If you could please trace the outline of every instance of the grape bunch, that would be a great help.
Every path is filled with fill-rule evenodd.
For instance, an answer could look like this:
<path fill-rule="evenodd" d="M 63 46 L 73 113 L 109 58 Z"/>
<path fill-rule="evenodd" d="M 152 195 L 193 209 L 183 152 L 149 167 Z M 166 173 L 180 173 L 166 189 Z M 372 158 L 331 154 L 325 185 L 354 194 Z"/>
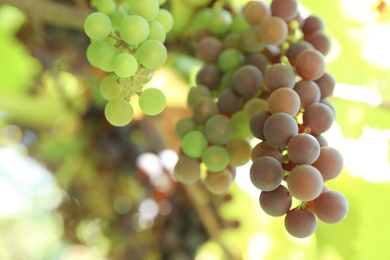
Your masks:
<path fill-rule="evenodd" d="M 344 195 L 327 187 L 323 183 L 337 177 L 343 169 L 343 158 L 340 152 L 329 145 L 322 134 L 330 128 L 335 118 L 335 109 L 326 98 L 332 95 L 335 85 L 335 78 L 325 70 L 325 56 L 330 50 L 330 39 L 324 32 L 324 22 L 316 16 L 301 17 L 296 0 L 274 0 L 269 4 L 258 1 L 250 1 L 241 9 L 235 10 L 230 6 L 219 7 L 215 6 L 199 9 L 194 20 L 196 31 L 193 38 L 195 55 L 205 63 L 196 76 L 196 86 L 190 89 L 187 102 L 193 114 L 178 121 L 174 132 L 181 143 L 180 157 L 174 171 L 176 178 L 186 185 L 202 180 L 205 186 L 211 193 L 220 194 L 227 192 L 235 174 L 235 168 L 252 160 L 250 179 L 254 186 L 260 190 L 259 206 L 270 216 L 285 216 L 285 227 L 288 233 L 300 239 L 312 235 L 317 226 L 317 218 L 326 223 L 337 223 L 346 217 L 348 210 L 348 202 Z"/>
<path fill-rule="evenodd" d="M 109 74 L 101 81 L 100 88 L 101 95 L 107 100 L 104 112 L 107 120 L 114 126 L 125 126 L 133 119 L 134 110 L 129 100 L 134 96 L 139 96 L 138 103 L 141 110 L 147 115 L 156 115 L 162 112 L 166 105 L 166 98 L 162 91 L 156 88 L 143 89 L 144 84 L 150 81 L 154 71 L 164 65 L 167 59 L 167 50 L 164 44 L 167 33 L 173 28 L 173 17 L 167 9 L 160 9 L 160 5 L 165 1 L 151 0 L 124 0 L 120 1 L 108 0 L 95 0 L 91 3 L 97 10 L 86 18 L 84 24 L 84 31 L 91 40 L 86 52 L 88 61 L 95 67 Z"/>

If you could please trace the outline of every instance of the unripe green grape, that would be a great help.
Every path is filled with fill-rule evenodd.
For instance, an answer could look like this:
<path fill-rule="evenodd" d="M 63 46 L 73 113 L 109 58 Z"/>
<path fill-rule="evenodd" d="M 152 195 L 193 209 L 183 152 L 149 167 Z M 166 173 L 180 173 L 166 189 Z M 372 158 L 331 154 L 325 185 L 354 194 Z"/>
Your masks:
<path fill-rule="evenodd" d="M 229 155 L 227 151 L 224 147 L 216 145 L 211 145 L 204 150 L 202 157 L 202 159 L 208 170 L 212 172 L 218 172 L 222 171 L 228 166 L 229 162 Z"/>
<path fill-rule="evenodd" d="M 236 69 L 242 65 L 244 61 L 244 56 L 239 50 L 230 48 L 229 49 L 225 49 L 220 55 L 217 62 L 218 66 L 223 72 L 227 72 L 232 71 Z"/>
<path fill-rule="evenodd" d="M 207 5 L 212 1 L 210 0 L 185 0 L 185 2 L 193 6 L 194 7 L 202 7 Z"/>
<path fill-rule="evenodd" d="M 129 124 L 133 117 L 133 109 L 130 103 L 122 98 L 118 97 L 109 101 L 108 102 L 105 107 L 104 113 L 106 118 L 110 124 L 120 127 Z"/>
<path fill-rule="evenodd" d="M 108 75 L 101 81 L 100 86 L 100 92 L 103 98 L 107 100 L 108 101 L 119 97 L 120 93 L 120 86 L 118 82 L 118 77 L 115 75 Z"/>
<path fill-rule="evenodd" d="M 192 131 L 191 131 L 184 136 L 182 140 L 182 149 L 185 155 L 192 158 L 198 158 L 202 156 L 203 152 L 206 148 L 208 146 L 208 142 L 205 136 L 201 131 L 196 130 Z"/>
<path fill-rule="evenodd" d="M 166 3 L 167 0 L 158 0 L 160 6 Z"/>
<path fill-rule="evenodd" d="M 142 17 L 138 15 L 130 15 L 122 21 L 119 31 L 122 38 L 125 42 L 131 45 L 137 45 L 143 42 L 147 39 L 150 30 L 148 22 Z"/>
<path fill-rule="evenodd" d="M 147 115 L 156 115 L 161 113 L 164 109 L 166 105 L 166 99 L 164 93 L 160 90 L 156 88 L 148 88 L 141 93 L 139 99 L 139 105 L 141 110 Z"/>
<path fill-rule="evenodd" d="M 106 46 L 106 43 L 103 41 L 96 41 L 94 42 L 93 42 L 87 47 L 86 54 L 87 59 L 92 66 L 97 67 L 98 67 L 98 65 L 96 59 L 97 54 L 101 47 Z"/>
<path fill-rule="evenodd" d="M 152 79 L 153 75 L 153 70 L 147 69 L 141 68 L 143 69 L 138 70 L 135 75 L 132 76 L 132 82 L 133 86 L 138 87 L 142 86 L 149 82 Z"/>
<path fill-rule="evenodd" d="M 115 1 L 111 0 L 99 0 L 95 1 L 94 6 L 98 11 L 106 14 L 110 14 L 111 13 L 116 9 L 116 5 Z"/>
<path fill-rule="evenodd" d="M 118 55 L 117 55 L 113 61 L 113 67 L 114 73 L 118 76 L 122 78 L 125 78 L 130 77 L 134 75 L 138 68 L 138 63 L 135 57 L 132 55 L 128 53 L 122 53 Z"/>
<path fill-rule="evenodd" d="M 174 175 L 178 181 L 184 184 L 191 184 L 197 182 L 200 178 L 200 162 L 196 159 L 188 157 L 184 155 L 183 155 L 181 156 L 180 156 L 174 168 Z"/>
<path fill-rule="evenodd" d="M 164 9 L 160 9 L 155 19 L 155 21 L 159 22 L 163 26 L 166 33 L 168 33 L 173 28 L 174 20 L 172 15 L 168 10 Z"/>
<path fill-rule="evenodd" d="M 115 58 L 120 52 L 116 47 L 110 46 L 101 47 L 96 56 L 96 61 L 99 68 L 106 72 L 112 72 L 113 70 L 113 66 L 112 68 L 113 62 L 113 61 Z"/>
<path fill-rule="evenodd" d="M 84 30 L 87 36 L 92 39 L 98 41 L 103 39 L 107 37 L 109 34 L 112 28 L 111 22 L 109 18 L 106 14 L 100 12 L 96 12 L 91 14 L 85 19 L 84 24 Z"/>
<path fill-rule="evenodd" d="M 124 12 L 119 10 L 116 10 L 114 11 L 108 15 L 111 21 L 112 25 L 112 26 L 115 30 L 119 30 L 120 28 L 120 26 L 123 21 L 127 16 L 128 15 Z"/>
<path fill-rule="evenodd" d="M 164 45 L 160 42 L 156 40 L 152 39 L 148 40 L 147 40 L 140 45 L 137 50 L 136 53 L 138 61 L 146 68 L 151 69 L 156 69 L 164 65 L 167 59 L 167 51 Z"/>
<path fill-rule="evenodd" d="M 223 9 L 215 9 L 214 11 L 213 9 L 213 14 L 210 20 L 210 23 L 208 29 L 212 32 L 217 35 L 222 35 L 226 33 L 229 29 L 232 23 L 232 15 L 227 10 Z"/>
<path fill-rule="evenodd" d="M 164 28 L 159 22 L 155 21 L 151 21 L 150 23 L 149 21 L 150 32 L 148 38 L 149 39 L 154 39 L 159 41 L 162 43 L 165 41 L 166 37 L 166 33 Z"/>
<path fill-rule="evenodd" d="M 130 14 L 142 16 L 144 18 L 148 21 L 152 20 L 156 17 L 159 10 L 159 4 L 158 0 L 129 0 L 128 3 L 129 10 Z"/>

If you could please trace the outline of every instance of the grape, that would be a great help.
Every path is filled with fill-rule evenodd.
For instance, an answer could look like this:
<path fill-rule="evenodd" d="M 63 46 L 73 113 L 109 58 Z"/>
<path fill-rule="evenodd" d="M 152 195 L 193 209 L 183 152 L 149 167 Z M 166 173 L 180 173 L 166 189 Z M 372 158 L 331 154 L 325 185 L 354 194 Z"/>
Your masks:
<path fill-rule="evenodd" d="M 244 65 L 252 65 L 258 68 L 263 74 L 264 75 L 269 63 L 268 59 L 262 54 L 260 53 L 251 53 L 253 54 L 246 55 L 244 61 Z"/>
<path fill-rule="evenodd" d="M 259 28 L 258 35 L 260 40 L 267 44 L 276 45 L 278 45 L 282 43 L 286 39 L 288 31 L 288 28 L 286 23 L 282 18 L 275 16 L 269 16 L 262 20 L 260 24 L 258 30 Z"/>
<path fill-rule="evenodd" d="M 122 21 L 119 31 L 122 38 L 127 44 L 132 45 L 138 45 L 146 40 L 149 34 L 150 30 L 148 22 L 142 17 L 137 15 L 131 15 L 127 17 Z"/>
<path fill-rule="evenodd" d="M 272 115 L 268 112 L 270 111 L 263 110 L 265 111 L 260 111 L 253 115 L 249 122 L 249 128 L 253 136 L 259 139 L 264 140 L 266 139 L 264 135 L 264 130 L 263 132 L 265 121 Z"/>
<path fill-rule="evenodd" d="M 130 103 L 122 98 L 118 97 L 118 98 L 111 99 L 106 105 L 104 110 L 105 116 L 109 123 L 115 126 L 120 127 L 129 124 L 133 117 L 133 109 Z"/>
<path fill-rule="evenodd" d="M 294 91 L 299 95 L 300 101 L 302 107 L 305 108 L 311 104 L 319 102 L 321 97 L 321 92 L 316 82 L 309 80 L 301 80 L 296 83 L 294 87 Z"/>
<path fill-rule="evenodd" d="M 231 139 L 233 134 L 233 127 L 232 123 L 229 118 L 223 115 L 218 114 L 209 118 L 205 124 L 204 129 L 204 131 L 205 135 L 210 143 L 218 145 L 224 145 L 228 143 Z"/>
<path fill-rule="evenodd" d="M 135 57 L 132 55 L 128 53 L 122 53 L 118 55 L 117 55 L 113 61 L 113 65 L 112 65 L 114 73 L 118 76 L 122 78 L 125 78 L 133 76 L 138 69 L 138 63 Z"/>
<path fill-rule="evenodd" d="M 120 53 L 119 49 L 113 46 L 110 46 L 106 45 L 99 49 L 99 50 L 96 55 L 96 62 L 97 64 L 100 69 L 106 72 L 112 72 L 113 70 L 113 62 L 116 56 Z"/>
<path fill-rule="evenodd" d="M 209 29 L 208 28 L 209 23 L 210 25 L 210 21 L 214 13 L 212 9 L 207 7 L 208 8 L 203 8 L 197 12 L 194 18 L 194 24 L 197 29 L 207 28 L 208 33 L 206 33 L 210 36 L 213 35 Z"/>
<path fill-rule="evenodd" d="M 249 29 L 242 33 L 241 40 L 238 46 L 234 47 L 237 48 L 244 50 L 245 52 L 252 53 L 257 53 L 263 51 L 266 46 L 266 44 L 259 39 L 258 34 L 258 28 L 256 27 L 250 27 Z"/>
<path fill-rule="evenodd" d="M 327 146 L 328 146 L 328 143 L 326 139 L 321 135 L 312 135 L 317 139 L 318 143 L 319 141 L 320 147 Z"/>
<path fill-rule="evenodd" d="M 112 0 L 98 0 L 94 2 L 94 6 L 98 11 L 103 13 L 108 14 L 112 13 L 116 8 L 116 3 Z"/>
<path fill-rule="evenodd" d="M 207 63 L 209 64 L 205 64 L 197 74 L 196 79 L 196 84 L 198 85 L 202 85 L 207 87 L 211 90 L 218 89 L 221 79 L 221 73 L 215 64 L 211 64 Z"/>
<path fill-rule="evenodd" d="M 283 169 L 280 163 L 275 158 L 268 156 L 264 156 L 255 160 L 252 165 L 250 169 L 250 177 L 251 181 L 255 187 L 263 191 L 271 191 L 277 188 L 280 184 L 284 175 Z"/>
<path fill-rule="evenodd" d="M 251 159 L 254 163 L 255 160 L 264 156 L 269 156 L 274 158 L 280 163 L 282 163 L 283 157 L 282 153 L 280 152 L 278 148 L 272 145 L 268 142 L 267 141 L 263 141 L 259 143 L 252 149 L 251 155 Z"/>
<path fill-rule="evenodd" d="M 271 11 L 270 13 L 269 5 L 268 7 L 265 3 L 258 1 L 249 1 L 244 8 L 243 13 L 244 17 L 248 24 L 253 25 L 259 25 L 261 21 L 265 19 L 266 17 L 270 16 Z"/>
<path fill-rule="evenodd" d="M 233 76 L 233 87 L 236 92 L 240 95 L 246 98 L 250 98 L 254 96 L 260 91 L 261 85 L 263 81 L 263 76 L 260 70 L 256 67 L 252 65 L 245 65 L 236 70 L 236 71 Z"/>
<path fill-rule="evenodd" d="M 139 87 L 142 86 L 147 83 L 152 79 L 153 74 L 153 70 L 142 68 L 140 68 L 132 77 L 132 82 L 133 86 Z"/>
<path fill-rule="evenodd" d="M 243 112 L 246 120 L 249 122 L 254 115 L 258 112 L 267 110 L 268 104 L 266 100 L 259 98 L 255 98 L 250 100 L 244 105 Z"/>
<path fill-rule="evenodd" d="M 234 71 L 229 72 L 225 73 L 224 73 L 221 79 L 221 81 L 219 85 L 219 90 L 222 91 L 227 89 L 232 90 L 233 88 L 233 81 Z"/>
<path fill-rule="evenodd" d="M 312 134 L 318 135 L 326 131 L 330 128 L 333 123 L 334 119 L 334 114 L 330 108 L 324 104 L 320 103 L 314 103 L 306 108 L 304 113 L 303 114 L 303 121 L 304 125 L 310 128 Z"/>
<path fill-rule="evenodd" d="M 319 156 L 318 158 L 312 165 L 319 170 L 325 182 L 326 181 L 336 178 L 342 171 L 344 165 L 344 161 L 341 153 L 336 149 L 332 147 L 326 146 L 325 147 L 321 147 Z"/>
<path fill-rule="evenodd" d="M 196 122 L 190 117 L 183 117 L 176 123 L 174 131 L 176 136 L 179 140 L 182 140 L 185 135 L 191 131 L 196 130 L 197 126 Z"/>
<path fill-rule="evenodd" d="M 241 49 L 242 40 L 243 40 L 241 35 L 237 33 L 229 33 L 224 37 L 223 41 L 223 45 L 225 49 Z"/>
<path fill-rule="evenodd" d="M 229 155 L 227 151 L 224 147 L 216 145 L 211 145 L 205 149 L 202 156 L 202 160 L 206 167 L 207 167 L 208 171 L 214 172 L 218 172 L 222 171 L 228 166 L 229 162 Z"/>
<path fill-rule="evenodd" d="M 150 31 L 147 39 L 153 39 L 158 41 L 162 43 L 164 43 L 165 39 L 166 39 L 166 35 L 165 31 L 163 27 L 159 22 L 155 21 L 150 21 L 149 24 Z"/>
<path fill-rule="evenodd" d="M 120 10 L 115 10 L 108 15 L 111 21 L 112 25 L 112 26 L 114 29 L 119 31 L 120 30 L 120 26 L 123 21 L 127 16 L 128 15 L 124 12 Z"/>
<path fill-rule="evenodd" d="M 213 100 L 212 98 L 206 97 L 201 97 L 194 105 L 192 108 L 193 116 L 196 122 L 201 123 L 205 123 L 211 116 L 215 115 L 219 112 L 218 109 L 217 105 Z"/>
<path fill-rule="evenodd" d="M 286 214 L 289 210 L 292 204 L 292 199 L 286 187 L 282 185 L 278 185 L 280 186 L 271 191 L 263 191 L 260 193 L 259 200 L 260 205 L 264 212 L 271 216 L 277 217 Z"/>
<path fill-rule="evenodd" d="M 222 51 L 218 59 L 217 64 L 220 70 L 224 72 L 226 72 L 234 70 L 241 66 L 244 60 L 244 56 L 239 50 L 230 48 Z"/>
<path fill-rule="evenodd" d="M 118 98 L 120 94 L 120 86 L 118 82 L 118 77 L 115 75 L 108 75 L 101 81 L 100 86 L 100 92 L 103 98 L 107 100 L 108 101 L 115 98 Z"/>
<path fill-rule="evenodd" d="M 252 147 L 250 145 L 245 139 L 241 138 L 234 138 L 226 145 L 226 149 L 229 155 L 230 161 L 230 165 L 235 166 L 240 166 L 245 164 L 250 160 Z"/>
<path fill-rule="evenodd" d="M 232 16 L 230 12 L 224 9 L 213 9 L 213 14 L 210 18 L 209 23 L 207 28 L 213 33 L 218 36 L 220 36 L 228 32 L 232 23 Z"/>
<path fill-rule="evenodd" d="M 305 37 L 305 40 L 313 45 L 315 49 L 319 51 L 324 55 L 326 55 L 330 50 L 331 46 L 331 42 L 328 36 L 322 31 L 316 31 L 311 34 Z"/>
<path fill-rule="evenodd" d="M 218 195 L 226 193 L 229 189 L 232 182 L 233 182 L 233 178 L 232 173 L 227 169 L 222 170 L 224 171 L 216 172 L 207 172 L 207 174 L 204 180 L 204 183 L 208 191 L 209 191 L 213 194 Z"/>
<path fill-rule="evenodd" d="M 242 96 L 237 95 L 234 91 L 229 89 L 225 89 L 225 90 L 221 92 L 217 102 L 220 112 L 226 114 L 232 114 L 238 111 L 242 106 L 244 101 Z"/>
<path fill-rule="evenodd" d="M 298 42 L 292 43 L 286 52 L 286 55 L 289 61 L 292 66 L 295 66 L 296 62 L 296 58 L 297 58 L 299 54 L 305 50 L 312 49 L 314 49 L 314 46 L 310 43 L 304 40 L 299 40 Z"/>
<path fill-rule="evenodd" d="M 332 224 L 337 223 L 343 220 L 347 215 L 349 208 L 348 202 L 346 198 L 342 193 L 335 191 L 330 190 L 322 193 L 320 195 L 315 201 L 315 212 L 318 218 L 322 221 L 326 223 Z"/>
<path fill-rule="evenodd" d="M 325 99 L 321 99 L 319 103 L 323 104 L 327 106 L 332 110 L 334 117 L 336 117 L 336 110 L 334 106 L 329 100 Z"/>
<path fill-rule="evenodd" d="M 166 33 L 170 32 L 172 29 L 174 24 L 174 20 L 172 15 L 168 10 L 164 9 L 160 9 L 155 19 L 157 21 L 163 26 Z"/>
<path fill-rule="evenodd" d="M 320 146 L 316 138 L 311 135 L 305 133 L 301 133 L 291 138 L 288 144 L 288 155 L 289 159 L 293 161 L 296 164 L 311 164 L 315 162 L 318 158 L 320 154 Z"/>
<path fill-rule="evenodd" d="M 95 41 L 88 45 L 86 52 L 86 56 L 89 63 L 95 67 L 99 67 L 98 66 L 96 59 L 97 54 L 101 47 L 106 46 L 106 43 L 103 41 Z"/>
<path fill-rule="evenodd" d="M 239 34 L 244 32 L 249 29 L 249 25 L 246 21 L 243 15 L 244 14 L 238 14 L 237 16 L 233 17 L 233 20 L 231 25 L 230 30 L 232 33 L 237 33 Z"/>
<path fill-rule="evenodd" d="M 222 50 L 222 45 L 219 39 L 215 37 L 203 37 L 196 46 L 196 53 L 199 58 L 208 63 L 214 63 L 217 61 L 220 54 Z"/>
<path fill-rule="evenodd" d="M 299 95 L 293 90 L 289 88 L 279 88 L 274 91 L 271 94 L 268 99 L 268 108 L 271 114 L 274 114 L 279 112 L 283 112 L 288 114 L 292 116 L 294 116 L 299 112 L 301 105 Z"/>
<path fill-rule="evenodd" d="M 295 120 L 291 115 L 285 113 L 279 112 L 281 113 L 276 113 L 272 115 L 265 121 L 263 130 L 265 139 L 274 146 L 278 147 L 282 147 L 286 146 L 289 140 L 294 136 L 298 134 L 298 126 Z"/>
<path fill-rule="evenodd" d="M 309 201 L 314 199 L 318 197 L 321 192 L 323 188 L 323 179 L 321 173 L 314 167 L 310 165 L 298 165 L 294 168 L 293 168 L 287 178 L 287 186 L 290 192 L 291 196 L 296 198 L 302 201 Z"/>
<path fill-rule="evenodd" d="M 248 127 L 248 124 L 244 116 L 243 111 L 237 111 L 231 118 L 231 120 L 233 124 L 234 128 L 234 132 L 233 137 L 236 137 L 247 138 L 251 136 L 251 133 Z"/>
<path fill-rule="evenodd" d="M 321 99 L 323 99 L 332 95 L 336 84 L 334 77 L 329 73 L 328 72 L 324 72 L 324 73 L 321 77 L 314 81 L 318 84 L 321 94 Z"/>
<path fill-rule="evenodd" d="M 295 66 L 297 73 L 303 78 L 301 79 L 310 80 L 315 80 L 319 78 L 323 75 L 325 68 L 325 61 L 322 53 L 316 50 L 308 49 L 309 50 L 305 50 L 298 55 L 295 61 Z"/>
<path fill-rule="evenodd" d="M 89 15 L 88 15 L 84 22 L 84 30 L 87 36 L 92 39 L 97 41 L 102 40 L 108 36 L 111 31 L 112 27 L 112 26 L 111 22 L 109 18 L 106 14 L 99 12 L 95 12 Z"/>
<path fill-rule="evenodd" d="M 156 88 L 148 88 L 141 93 L 138 101 L 139 103 L 140 109 L 147 115 L 156 115 L 161 113 L 164 109 L 166 105 L 166 99 L 164 93 L 160 90 Z"/>
<path fill-rule="evenodd" d="M 165 47 L 162 43 L 158 41 L 153 39 L 149 39 L 140 44 L 136 52 L 136 55 L 138 60 L 145 68 L 152 69 L 156 69 L 164 65 L 167 59 L 167 51 Z"/>
<path fill-rule="evenodd" d="M 312 16 L 308 16 L 304 21 L 304 23 L 301 29 L 304 35 L 309 35 L 314 32 L 318 30 L 323 30 L 324 28 L 324 23 L 322 19 L 320 17 L 311 15 Z"/>
<path fill-rule="evenodd" d="M 184 155 L 180 156 L 174 168 L 174 175 L 176 179 L 180 182 L 184 184 L 191 184 L 197 182 L 200 178 L 200 164 L 198 160 L 197 160 Z"/>
<path fill-rule="evenodd" d="M 265 84 L 270 91 L 273 91 L 279 88 L 293 88 L 295 84 L 295 74 L 293 70 L 288 66 L 282 63 L 277 63 L 268 67 L 264 77 Z"/>
<path fill-rule="evenodd" d="M 192 158 L 198 158 L 202 156 L 203 152 L 206 148 L 208 146 L 208 142 L 206 138 L 202 132 L 197 130 L 193 130 L 188 133 L 183 137 L 182 142 L 182 149 L 185 155 Z"/>
<path fill-rule="evenodd" d="M 131 0 L 129 1 L 128 2 L 128 6 L 130 14 L 134 15 L 138 15 L 141 16 L 148 21 L 155 19 L 158 14 L 159 10 L 159 5 L 158 0 Z"/>
<path fill-rule="evenodd" d="M 197 86 L 199 87 L 194 87 L 190 88 L 190 89 L 187 100 L 187 104 L 189 107 L 193 107 L 194 104 L 202 97 L 207 97 L 211 98 L 211 93 L 209 89 L 203 86 Z"/>
<path fill-rule="evenodd" d="M 298 13 L 298 2 L 295 0 L 273 0 L 270 6 L 271 12 L 273 16 L 277 16 L 281 18 L 286 21 L 289 21 L 293 19 Z"/>
<path fill-rule="evenodd" d="M 285 227 L 288 233 L 293 236 L 299 238 L 303 238 L 308 237 L 314 233 L 317 227 L 317 220 L 314 214 L 310 211 L 306 209 L 295 208 L 287 212 L 285 219 Z"/>

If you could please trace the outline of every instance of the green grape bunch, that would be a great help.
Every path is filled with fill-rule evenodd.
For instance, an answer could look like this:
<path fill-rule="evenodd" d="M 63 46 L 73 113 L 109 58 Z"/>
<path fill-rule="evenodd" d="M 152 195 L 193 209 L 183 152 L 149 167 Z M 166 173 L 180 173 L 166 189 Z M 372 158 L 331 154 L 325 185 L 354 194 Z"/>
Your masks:
<path fill-rule="evenodd" d="M 91 2 L 97 11 L 89 15 L 84 22 L 84 31 L 91 41 L 90 45 L 87 47 L 86 56 L 91 65 L 109 74 L 101 81 L 100 92 L 107 101 L 104 112 L 106 118 L 110 124 L 120 127 L 129 124 L 133 118 L 134 111 L 130 101 L 133 95 L 138 95 L 139 107 L 145 115 L 156 115 L 161 113 L 166 105 L 166 99 L 164 93 L 156 88 L 144 90 L 143 86 L 151 80 L 155 70 L 163 66 L 167 59 L 167 50 L 164 44 L 167 34 L 173 28 L 173 17 L 168 10 L 159 8 L 165 1 L 153 0 L 124 0 L 120 1 L 108 0 L 95 0 Z"/>

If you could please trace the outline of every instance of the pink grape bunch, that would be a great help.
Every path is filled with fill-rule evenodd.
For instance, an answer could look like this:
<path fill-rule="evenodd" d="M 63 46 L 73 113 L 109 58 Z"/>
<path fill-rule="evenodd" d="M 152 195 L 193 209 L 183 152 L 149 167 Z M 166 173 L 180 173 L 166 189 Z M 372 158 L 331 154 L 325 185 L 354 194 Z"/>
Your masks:
<path fill-rule="evenodd" d="M 166 1 L 152 0 L 124 0 L 120 1 L 108 0 L 93 0 L 92 5 L 98 10 L 86 17 L 84 24 L 84 31 L 91 40 L 86 52 L 87 58 L 91 65 L 109 74 L 101 81 L 100 92 L 103 98 L 107 100 L 105 108 L 105 115 L 108 122 L 115 126 L 126 126 L 133 118 L 134 110 L 129 100 L 135 95 L 139 96 L 138 103 L 143 113 L 147 115 L 156 115 L 162 112 L 166 105 L 166 99 L 164 93 L 156 88 L 143 89 L 144 85 L 152 79 L 153 72 L 164 65 L 167 59 L 167 50 L 164 44 L 167 33 L 173 28 L 173 18 L 169 10 L 159 8 Z"/>
<path fill-rule="evenodd" d="M 300 239 L 312 235 L 317 226 L 317 218 L 326 223 L 338 223 L 346 217 L 348 210 L 348 201 L 340 192 L 327 189 L 324 183 L 337 177 L 343 169 L 343 157 L 338 150 L 330 146 L 322 135 L 331 127 L 335 118 L 335 109 L 326 98 L 332 95 L 335 85 L 335 79 L 325 68 L 325 56 L 330 50 L 330 41 L 324 30 L 324 22 L 317 16 L 301 17 L 296 0 L 274 0 L 269 4 L 258 1 L 250 1 L 242 8 L 231 13 L 231 8 L 214 8 L 208 7 L 200 9 L 194 19 L 197 30 L 194 36 L 194 54 L 205 63 L 196 75 L 196 86 L 190 89 L 187 103 L 192 112 L 191 116 L 183 118 L 176 124 L 175 132 L 182 145 L 179 159 L 174 172 L 177 179 L 184 184 L 190 184 L 201 180 L 210 192 L 216 194 L 227 193 L 235 175 L 235 168 L 252 160 L 249 176 L 253 185 L 261 191 L 259 201 L 261 209 L 271 216 L 285 216 L 285 227 L 288 233 Z M 253 148 L 250 144 L 254 140 L 260 140 Z M 202 164 L 206 170 L 202 175 Z"/>

